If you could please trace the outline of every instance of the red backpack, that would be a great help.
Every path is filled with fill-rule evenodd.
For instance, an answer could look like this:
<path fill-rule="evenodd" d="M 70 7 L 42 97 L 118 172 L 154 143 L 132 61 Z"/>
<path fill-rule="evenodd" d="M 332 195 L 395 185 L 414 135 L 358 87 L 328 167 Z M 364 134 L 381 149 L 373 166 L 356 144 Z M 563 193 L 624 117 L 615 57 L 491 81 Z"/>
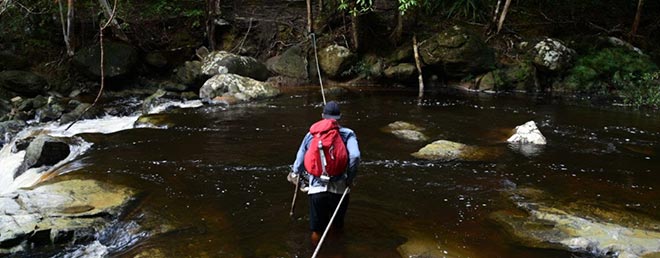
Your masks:
<path fill-rule="evenodd" d="M 341 175 L 345 172 L 348 164 L 348 152 L 339 132 L 339 125 L 335 119 L 324 119 L 313 124 L 310 128 L 310 133 L 313 137 L 304 156 L 304 165 L 308 173 L 315 176 L 324 179 L 329 179 L 329 177 Z"/>

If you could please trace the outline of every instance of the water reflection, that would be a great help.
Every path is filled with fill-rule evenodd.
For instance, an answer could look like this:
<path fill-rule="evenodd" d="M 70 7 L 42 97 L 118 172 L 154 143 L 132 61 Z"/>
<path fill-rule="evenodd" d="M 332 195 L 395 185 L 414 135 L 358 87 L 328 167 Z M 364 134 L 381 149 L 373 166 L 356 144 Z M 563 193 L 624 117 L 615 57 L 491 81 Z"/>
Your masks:
<path fill-rule="evenodd" d="M 542 104 L 500 97 L 494 98 L 447 97 L 425 100 L 422 106 L 417 106 L 414 92 L 390 93 L 362 92 L 349 99 L 342 99 L 343 123 L 356 131 L 363 153 L 363 160 L 347 216 L 346 234 L 322 253 L 325 257 L 397 257 L 433 246 L 438 254 L 477 257 L 566 257 L 572 254 L 561 251 L 520 247 L 488 220 L 488 215 L 497 210 L 514 208 L 512 202 L 500 193 L 523 186 L 541 189 L 558 198 L 614 203 L 659 219 L 659 182 L 654 172 L 660 164 L 655 157 L 658 152 L 658 117 L 637 118 L 628 114 L 584 108 Z M 184 257 L 309 257 L 313 250 L 308 240 L 307 203 L 301 201 L 292 220 L 288 215 L 292 188 L 285 179 L 301 138 L 311 123 L 319 118 L 321 100 L 317 96 L 296 95 L 258 103 L 231 107 L 205 107 L 168 113 L 173 126 L 164 130 L 144 129 L 126 131 L 102 137 L 88 136 L 95 146 L 85 157 L 86 166 L 71 176 L 96 178 L 141 189 L 149 198 L 123 220 L 124 225 L 139 224 L 139 229 L 119 231 L 139 237 L 133 242 L 108 239 L 117 255 L 127 257 L 143 254 Z M 474 162 L 439 162 L 418 160 L 409 155 L 430 142 L 441 138 L 472 145 L 494 148 L 503 154 L 496 159 Z M 544 147 L 508 145 L 500 140 L 506 131 L 529 120 L 535 120 L 550 143 Z M 408 121 L 424 127 L 431 140 L 420 143 L 401 140 L 380 130 L 394 121 Z M 143 216 L 154 217 L 156 222 L 144 223 Z M 154 224 L 167 225 L 159 231 Z"/>

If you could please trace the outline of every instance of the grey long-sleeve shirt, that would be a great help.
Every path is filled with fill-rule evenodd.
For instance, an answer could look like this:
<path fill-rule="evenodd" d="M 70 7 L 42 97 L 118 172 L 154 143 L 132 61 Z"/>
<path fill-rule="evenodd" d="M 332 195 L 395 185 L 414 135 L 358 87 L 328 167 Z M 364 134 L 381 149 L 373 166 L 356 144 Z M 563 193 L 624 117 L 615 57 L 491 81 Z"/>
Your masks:
<path fill-rule="evenodd" d="M 348 152 L 349 162 L 347 169 L 347 173 L 344 173 L 341 177 L 336 179 L 334 178 L 329 182 L 323 182 L 318 178 L 312 175 L 308 174 L 308 178 L 310 183 L 308 194 L 312 194 L 324 192 L 330 192 L 338 194 L 342 194 L 346 188 L 346 180 L 352 181 L 355 177 L 357 173 L 357 168 L 360 162 L 360 152 L 356 136 L 353 130 L 344 127 L 340 127 L 339 132 L 346 146 Z M 300 176 L 302 172 L 306 172 L 304 165 L 304 156 L 308 148 L 310 142 L 314 137 L 308 132 L 303 139 L 296 156 L 296 160 L 293 164 L 293 173 Z"/>

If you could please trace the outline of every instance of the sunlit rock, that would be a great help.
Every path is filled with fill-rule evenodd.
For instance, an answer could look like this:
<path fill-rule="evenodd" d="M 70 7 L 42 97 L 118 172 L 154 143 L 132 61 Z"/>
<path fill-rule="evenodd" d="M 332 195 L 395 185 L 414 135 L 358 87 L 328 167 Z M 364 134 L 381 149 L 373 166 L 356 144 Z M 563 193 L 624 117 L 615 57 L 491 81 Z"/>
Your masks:
<path fill-rule="evenodd" d="M 493 160 L 500 156 L 501 154 L 499 150 L 494 148 L 473 146 L 467 145 L 460 143 L 443 140 L 439 140 L 425 146 L 416 152 L 411 154 L 413 157 L 430 160 L 450 161 L 454 160 L 473 161 L 480 161 Z"/>
<path fill-rule="evenodd" d="M 137 127 L 153 127 L 166 128 L 174 126 L 174 123 L 170 120 L 170 116 L 166 114 L 147 114 L 139 117 L 135 122 L 134 126 Z"/>
<path fill-rule="evenodd" d="M 223 51 L 215 51 L 204 57 L 201 68 L 202 73 L 206 75 L 211 76 L 222 74 L 234 74 L 255 79 L 261 81 L 265 81 L 269 76 L 269 72 L 265 65 L 252 57 L 242 56 Z"/>
<path fill-rule="evenodd" d="M 393 134 L 397 137 L 405 140 L 414 141 L 426 141 L 429 139 L 425 134 L 421 132 L 425 129 L 418 126 L 407 122 L 401 121 L 396 121 L 381 129 L 384 132 Z"/>
<path fill-rule="evenodd" d="M 200 90 L 200 98 L 213 99 L 219 96 L 232 96 L 242 101 L 248 101 L 256 99 L 267 98 L 277 96 L 279 93 L 279 89 L 274 87 L 269 84 L 246 77 L 234 74 L 218 74 L 207 81 Z"/>
<path fill-rule="evenodd" d="M 0 229 L 0 254 L 12 253 L 40 247 L 64 244 L 80 241 L 87 241 L 94 238 L 94 233 L 105 226 L 111 219 L 116 217 L 127 204 L 133 195 L 133 190 L 124 187 L 111 185 L 91 180 L 68 180 L 40 186 L 33 189 L 21 190 L 8 194 L 0 195 L 0 222 L 2 222 Z"/>
<path fill-rule="evenodd" d="M 528 144 L 546 145 L 546 140 L 537 127 L 534 121 L 530 121 L 526 123 L 515 128 L 515 132 L 507 141 L 511 143 Z"/>
<path fill-rule="evenodd" d="M 546 38 L 535 45 L 533 49 L 533 63 L 540 68 L 547 71 L 561 71 L 570 67 L 575 55 L 575 51 L 567 47 L 559 40 L 550 38 Z"/>
<path fill-rule="evenodd" d="M 523 188 L 513 191 L 510 196 L 517 206 L 518 210 L 505 210 L 493 212 L 488 218 L 497 223 L 505 232 L 519 244 L 527 247 L 559 249 L 605 256 L 616 253 L 618 257 L 631 258 L 660 253 L 660 222 L 642 215 L 628 212 L 613 205 L 607 205 L 597 206 L 588 202 L 563 203 L 552 198 L 540 190 Z"/>

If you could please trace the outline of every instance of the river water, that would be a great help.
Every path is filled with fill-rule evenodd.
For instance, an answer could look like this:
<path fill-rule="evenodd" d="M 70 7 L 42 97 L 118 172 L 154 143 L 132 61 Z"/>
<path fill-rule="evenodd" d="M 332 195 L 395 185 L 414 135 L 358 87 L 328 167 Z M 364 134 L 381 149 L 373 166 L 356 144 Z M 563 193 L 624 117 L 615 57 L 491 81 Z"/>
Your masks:
<path fill-rule="evenodd" d="M 660 179 L 657 175 L 660 164 L 660 117 L 657 113 L 579 106 L 554 100 L 525 97 L 440 94 L 428 97 L 421 106 L 417 105 L 416 92 L 405 90 L 356 90 L 332 99 L 340 100 L 343 115 L 342 124 L 356 131 L 362 153 L 362 162 L 352 195 L 343 236 L 329 239 L 323 246 L 321 257 L 400 257 L 396 248 L 412 239 L 428 243 L 453 257 L 571 257 L 570 252 L 522 247 L 505 235 L 488 217 L 491 212 L 512 207 L 510 200 L 501 193 L 512 187 L 531 187 L 545 191 L 557 198 L 616 205 L 660 220 Z M 160 129 L 140 128 L 109 134 L 79 134 L 94 145 L 86 153 L 67 166 L 68 173 L 56 179 L 91 178 L 134 188 L 140 191 L 134 206 L 100 237 L 101 243 L 109 247 L 113 256 L 132 257 L 136 255 L 170 257 L 310 257 L 313 251 L 309 240 L 307 196 L 299 194 L 294 217 L 288 217 L 294 187 L 285 180 L 298 147 L 309 126 L 320 117 L 322 101 L 319 94 L 311 90 L 287 94 L 276 99 L 229 107 L 213 106 L 169 111 L 165 113 L 169 126 Z M 414 159 L 410 154 L 432 141 L 442 139 L 495 149 L 503 154 L 492 161 L 470 162 L 437 162 Z M 535 121 L 548 141 L 547 145 L 533 153 L 523 153 L 505 143 L 511 129 L 530 120 Z M 382 131 L 383 127 L 394 121 L 406 121 L 426 128 L 424 133 L 432 139 L 427 142 L 409 142 Z"/>

